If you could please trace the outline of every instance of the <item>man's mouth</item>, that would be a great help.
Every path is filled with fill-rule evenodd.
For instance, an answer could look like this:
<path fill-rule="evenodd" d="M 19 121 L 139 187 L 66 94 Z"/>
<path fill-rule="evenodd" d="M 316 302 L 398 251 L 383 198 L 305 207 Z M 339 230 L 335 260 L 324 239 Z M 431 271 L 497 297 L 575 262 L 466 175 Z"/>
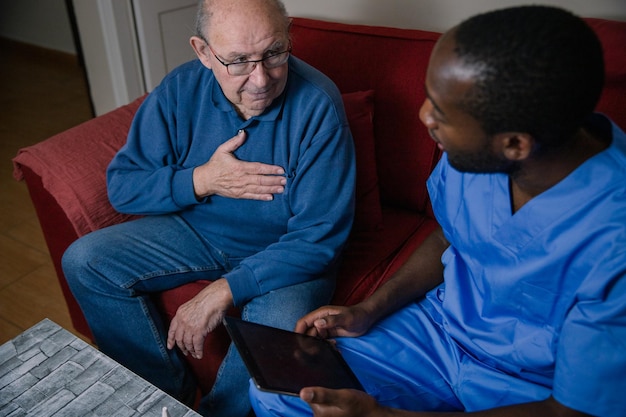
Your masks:
<path fill-rule="evenodd" d="M 441 151 L 444 151 L 444 147 L 436 136 L 433 130 L 431 129 L 428 130 L 429 134 L 433 140 L 434 141 L 435 141 L 438 147 Z"/>
<path fill-rule="evenodd" d="M 257 99 L 262 98 L 264 98 L 270 95 L 272 90 L 270 89 L 264 89 L 266 90 L 252 91 L 248 91 L 248 94 L 253 97 Z"/>

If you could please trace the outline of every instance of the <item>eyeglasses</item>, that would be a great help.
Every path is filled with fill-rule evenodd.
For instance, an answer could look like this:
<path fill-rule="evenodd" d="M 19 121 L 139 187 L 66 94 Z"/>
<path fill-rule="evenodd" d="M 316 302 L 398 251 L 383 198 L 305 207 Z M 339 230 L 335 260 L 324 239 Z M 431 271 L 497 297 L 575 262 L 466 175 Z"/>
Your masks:
<path fill-rule="evenodd" d="M 253 72 L 257 65 L 257 63 L 261 63 L 265 69 L 274 69 L 286 63 L 292 50 L 291 45 L 284 51 L 273 53 L 261 59 L 257 60 L 236 61 L 236 62 L 227 63 L 218 57 L 207 41 L 207 44 L 214 56 L 220 63 L 226 67 L 227 71 L 230 76 L 241 76 L 248 75 Z"/>

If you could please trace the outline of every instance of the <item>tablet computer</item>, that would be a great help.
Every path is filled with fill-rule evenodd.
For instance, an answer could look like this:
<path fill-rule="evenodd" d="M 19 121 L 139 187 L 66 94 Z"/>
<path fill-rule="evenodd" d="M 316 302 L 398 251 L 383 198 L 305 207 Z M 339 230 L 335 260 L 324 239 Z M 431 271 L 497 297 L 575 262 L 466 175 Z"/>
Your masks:
<path fill-rule="evenodd" d="M 350 388 L 363 390 L 362 386 L 337 349 L 327 340 L 250 322 L 228 316 L 224 320 L 224 324 L 234 344 L 241 356 L 255 384 L 260 390 L 297 396 L 302 388 L 312 386 L 320 386 L 328 388 Z"/>

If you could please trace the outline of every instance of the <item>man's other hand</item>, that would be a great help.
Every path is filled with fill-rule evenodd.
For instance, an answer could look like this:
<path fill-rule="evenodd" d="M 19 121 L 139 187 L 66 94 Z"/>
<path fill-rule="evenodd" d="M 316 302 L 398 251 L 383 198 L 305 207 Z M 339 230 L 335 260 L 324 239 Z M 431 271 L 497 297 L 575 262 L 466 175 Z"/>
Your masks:
<path fill-rule="evenodd" d="M 342 306 L 326 306 L 309 313 L 296 322 L 296 332 L 324 338 L 347 337 L 357 337 L 367 332 L 371 326 L 372 322 L 367 313 L 358 304 L 350 307 Z"/>
<path fill-rule="evenodd" d="M 379 415 L 384 410 L 375 400 L 375 399 L 364 392 L 350 389 L 344 389 L 336 390 L 317 387 L 307 387 L 300 390 L 300 397 L 303 401 L 307 402 L 313 411 L 315 417 L 365 417 Z"/>
<path fill-rule="evenodd" d="M 184 355 L 190 354 L 194 359 L 202 359 L 204 342 L 208 333 L 214 330 L 222 321 L 226 312 L 233 305 L 233 299 L 229 285 L 226 280 L 222 278 L 213 282 L 200 292 L 193 298 L 179 307 L 175 316 L 171 321 L 167 341 L 167 348 L 172 349 L 177 345 Z"/>

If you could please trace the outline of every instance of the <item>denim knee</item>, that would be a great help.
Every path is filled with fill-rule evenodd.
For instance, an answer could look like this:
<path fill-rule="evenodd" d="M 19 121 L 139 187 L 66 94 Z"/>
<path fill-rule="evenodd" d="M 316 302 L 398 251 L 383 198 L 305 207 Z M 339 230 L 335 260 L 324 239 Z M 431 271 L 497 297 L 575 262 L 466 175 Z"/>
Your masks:
<path fill-rule="evenodd" d="M 62 268 L 67 281 L 69 283 L 73 282 L 75 278 L 79 278 L 84 275 L 78 271 L 84 268 L 87 261 L 90 257 L 90 246 L 85 244 L 82 238 L 80 238 L 73 242 L 65 251 L 62 257 L 61 262 Z"/>
<path fill-rule="evenodd" d="M 75 241 L 67 248 L 62 257 L 61 262 L 62 268 L 68 284 L 72 289 L 72 286 L 90 279 L 95 274 L 107 275 L 104 271 L 106 263 L 116 258 L 114 251 L 116 245 L 102 238 L 102 233 L 94 232 L 80 238 Z"/>

